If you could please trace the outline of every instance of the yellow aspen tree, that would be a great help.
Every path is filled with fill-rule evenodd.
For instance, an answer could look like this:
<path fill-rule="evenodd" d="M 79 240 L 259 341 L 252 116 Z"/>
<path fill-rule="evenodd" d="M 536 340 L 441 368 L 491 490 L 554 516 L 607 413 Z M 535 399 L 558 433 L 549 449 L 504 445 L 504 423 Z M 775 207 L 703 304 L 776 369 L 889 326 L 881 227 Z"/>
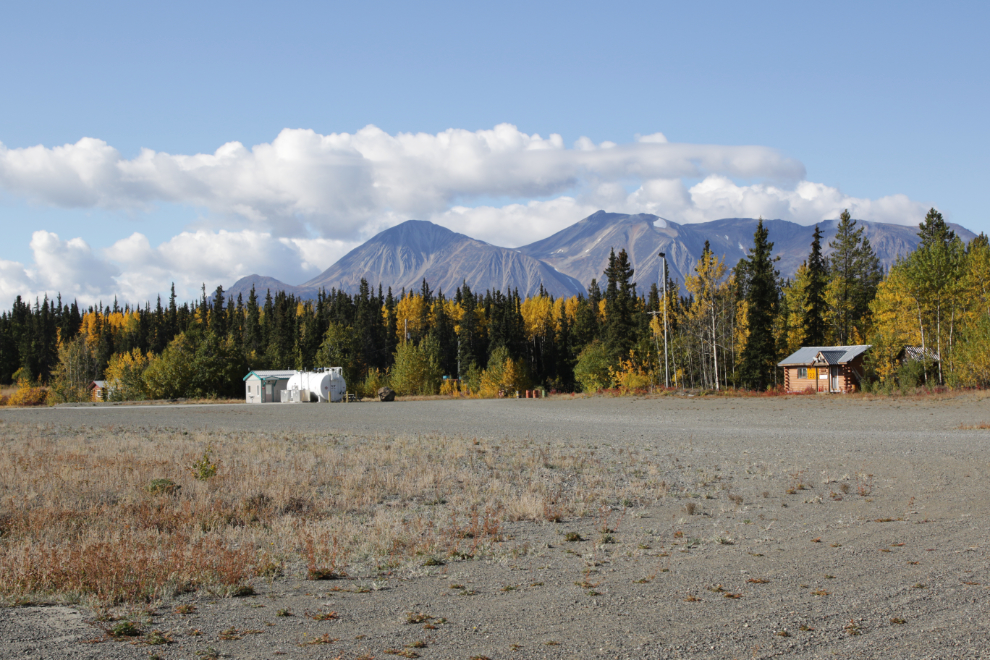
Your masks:
<path fill-rule="evenodd" d="M 703 323 L 704 331 L 702 336 L 707 335 L 707 341 L 711 349 L 712 373 L 712 381 L 716 390 L 720 389 L 718 350 L 718 328 L 721 310 L 721 298 L 728 292 L 728 284 L 725 280 L 726 268 L 724 261 L 713 253 L 707 243 L 701 257 L 696 264 L 694 273 L 686 278 L 685 287 L 694 295 L 693 316 Z"/>
<path fill-rule="evenodd" d="M 873 322 L 870 358 L 879 379 L 885 383 L 895 374 L 897 356 L 904 347 L 922 345 L 921 332 L 918 317 L 922 312 L 918 302 L 911 294 L 911 288 L 903 261 L 893 267 L 888 276 L 878 287 L 876 296 L 870 306 Z"/>

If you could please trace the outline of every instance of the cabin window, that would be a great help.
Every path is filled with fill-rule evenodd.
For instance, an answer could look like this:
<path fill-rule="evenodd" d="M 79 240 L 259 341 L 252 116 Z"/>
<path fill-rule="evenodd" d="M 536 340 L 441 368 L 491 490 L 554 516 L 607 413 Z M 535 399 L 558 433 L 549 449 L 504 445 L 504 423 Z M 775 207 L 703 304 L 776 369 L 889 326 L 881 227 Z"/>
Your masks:
<path fill-rule="evenodd" d="M 807 370 L 808 372 L 807 367 L 799 367 L 797 371 L 798 372 L 797 377 L 800 379 L 805 379 L 808 377 Z"/>

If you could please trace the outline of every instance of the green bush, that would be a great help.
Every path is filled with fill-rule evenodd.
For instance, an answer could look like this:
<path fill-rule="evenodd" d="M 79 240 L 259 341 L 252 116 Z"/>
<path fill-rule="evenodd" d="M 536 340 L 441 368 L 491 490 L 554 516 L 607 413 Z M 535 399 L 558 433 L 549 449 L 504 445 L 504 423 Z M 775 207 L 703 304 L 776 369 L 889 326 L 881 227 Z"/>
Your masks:
<path fill-rule="evenodd" d="M 191 389 L 193 381 L 196 376 L 195 367 L 195 347 L 183 332 L 173 339 L 158 358 L 154 359 L 144 372 L 143 376 L 146 390 L 151 399 L 169 399 L 187 396 Z"/>
<path fill-rule="evenodd" d="M 438 392 L 442 375 L 437 356 L 439 352 L 434 341 L 428 337 L 417 345 L 410 341 L 400 345 L 395 354 L 395 361 L 390 373 L 391 387 L 400 395 L 432 395 Z"/>
<path fill-rule="evenodd" d="M 93 359 L 83 335 L 79 335 L 71 340 L 59 343 L 58 352 L 58 362 L 52 373 L 51 388 L 48 399 L 53 403 L 81 402 L 91 400 L 91 393 L 88 387 L 94 376 L 93 369 Z"/>
<path fill-rule="evenodd" d="M 580 354 L 574 369 L 575 379 L 581 387 L 584 392 L 592 393 L 612 386 L 612 378 L 610 372 L 611 363 L 605 348 L 599 341 L 595 340 L 584 349 Z"/>
<path fill-rule="evenodd" d="M 390 381 L 388 372 L 383 372 L 376 368 L 369 370 L 362 382 L 358 383 L 356 388 L 358 396 L 365 398 L 372 398 L 376 397 L 379 388 L 389 386 Z"/>

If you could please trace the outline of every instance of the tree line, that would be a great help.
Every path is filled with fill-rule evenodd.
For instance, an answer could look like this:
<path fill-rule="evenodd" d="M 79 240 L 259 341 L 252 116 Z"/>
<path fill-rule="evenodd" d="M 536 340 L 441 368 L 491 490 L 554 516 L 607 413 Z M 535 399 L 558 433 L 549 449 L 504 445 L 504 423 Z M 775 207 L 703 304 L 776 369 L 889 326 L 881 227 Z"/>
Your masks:
<path fill-rule="evenodd" d="M 919 227 L 920 245 L 885 273 L 862 228 L 843 211 L 835 238 L 825 247 L 817 227 L 807 257 L 793 278 L 780 277 L 769 234 L 761 219 L 746 257 L 730 268 L 707 244 L 683 286 L 665 273 L 667 296 L 656 282 L 639 289 L 626 252 L 612 252 L 600 282 L 593 279 L 586 295 L 557 299 L 543 291 L 525 299 L 516 291 L 472 291 L 466 283 L 449 294 L 431 289 L 425 279 L 417 291 L 375 290 L 364 280 L 356 294 L 322 290 L 313 301 L 281 292 L 229 297 L 221 287 L 195 301 L 179 304 L 173 287 L 167 303 L 87 307 L 46 298 L 31 305 L 18 298 L 0 317 L 0 381 L 48 384 L 53 400 L 83 400 L 91 380 L 107 380 L 111 399 L 243 396 L 242 377 L 251 369 L 306 369 L 341 365 L 351 391 L 369 395 L 386 383 L 402 394 L 469 393 L 489 396 L 537 386 L 556 391 L 637 390 L 663 385 L 719 390 L 730 386 L 764 391 L 783 382 L 776 362 L 803 345 L 874 344 L 867 365 L 874 387 L 912 387 L 922 384 L 987 386 L 990 382 L 990 252 L 984 234 L 965 245 L 933 208 Z M 904 346 L 918 347 L 913 360 L 904 360 Z"/>

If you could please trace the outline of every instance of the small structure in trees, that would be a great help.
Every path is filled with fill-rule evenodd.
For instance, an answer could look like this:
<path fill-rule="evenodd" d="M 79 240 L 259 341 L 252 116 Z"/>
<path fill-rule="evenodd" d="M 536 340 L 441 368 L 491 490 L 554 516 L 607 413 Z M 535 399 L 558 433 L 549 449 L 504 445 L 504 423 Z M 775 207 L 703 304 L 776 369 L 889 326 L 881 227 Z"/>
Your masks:
<path fill-rule="evenodd" d="M 286 370 L 257 370 L 249 372 L 243 379 L 246 387 L 246 403 L 277 403 L 281 401 L 281 392 L 285 390 L 289 380 L 297 372 Z"/>
<path fill-rule="evenodd" d="M 95 380 L 90 382 L 88 388 L 91 393 L 91 397 L 93 401 L 97 402 L 106 401 L 109 394 L 105 380 Z"/>
<path fill-rule="evenodd" d="M 340 366 L 330 368 L 320 368 L 313 371 L 279 370 L 253 370 L 244 377 L 247 403 L 291 403 L 314 402 L 338 402 L 343 400 L 347 388 Z"/>
<path fill-rule="evenodd" d="M 821 393 L 842 393 L 855 391 L 860 388 L 864 376 L 863 359 L 871 345 L 854 345 L 852 346 L 817 346 L 803 347 L 777 364 L 784 369 L 784 389 L 789 392 L 798 392 L 810 390 Z"/>

